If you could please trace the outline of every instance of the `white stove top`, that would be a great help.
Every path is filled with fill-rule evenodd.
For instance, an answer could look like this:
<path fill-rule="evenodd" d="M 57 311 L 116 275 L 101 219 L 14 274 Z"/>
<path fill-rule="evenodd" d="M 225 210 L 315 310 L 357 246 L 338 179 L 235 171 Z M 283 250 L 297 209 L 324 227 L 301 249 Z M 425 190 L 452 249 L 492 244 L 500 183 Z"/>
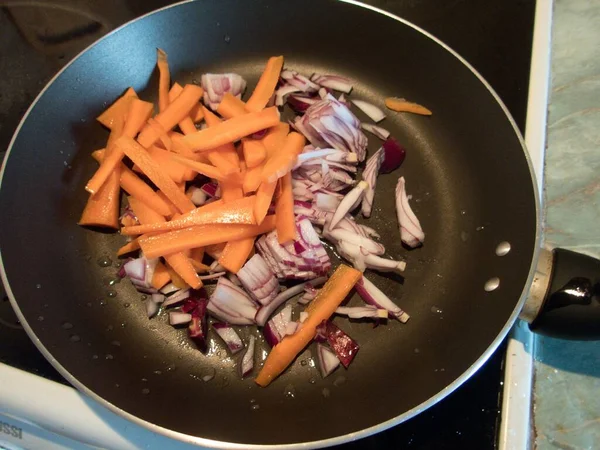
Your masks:
<path fill-rule="evenodd" d="M 164 437 L 123 419 L 74 389 L 0 363 L 0 448 L 17 449 L 77 449 L 106 448 L 124 450 L 146 448 L 192 449 L 197 447 Z M 507 350 L 500 441 L 500 450 L 528 449 L 530 442 L 530 422 L 532 367 L 532 335 L 524 324 L 518 323 L 514 328 Z M 546 132 L 546 116 L 550 53 L 550 35 L 552 12 L 552 1 L 537 1 L 526 131 L 526 141 L 538 181 L 539 193 L 543 193 L 543 166 Z"/>

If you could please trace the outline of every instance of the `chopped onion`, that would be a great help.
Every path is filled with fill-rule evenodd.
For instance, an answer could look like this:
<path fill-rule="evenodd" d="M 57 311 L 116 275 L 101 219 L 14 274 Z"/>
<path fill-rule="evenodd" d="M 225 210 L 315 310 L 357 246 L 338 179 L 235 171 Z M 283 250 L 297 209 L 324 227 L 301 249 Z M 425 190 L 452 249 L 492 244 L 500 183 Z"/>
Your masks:
<path fill-rule="evenodd" d="M 348 317 L 353 319 L 370 318 L 383 319 L 388 317 L 388 312 L 386 309 L 380 308 L 370 305 L 366 306 L 358 307 L 338 307 L 335 312 L 336 314 L 348 316 Z"/>
<path fill-rule="evenodd" d="M 325 319 L 317 328 L 317 335 L 322 339 L 324 338 L 329 344 L 344 367 L 347 369 L 359 350 L 358 344 L 349 336 L 331 322 Z"/>
<path fill-rule="evenodd" d="M 246 82 L 240 75 L 232 73 L 220 74 L 212 74 L 208 73 L 201 76 L 201 84 L 204 91 L 204 101 L 211 109 L 216 110 L 219 104 L 222 100 L 225 93 L 229 92 L 235 97 L 240 98 L 246 87 Z"/>
<path fill-rule="evenodd" d="M 123 268 L 126 275 L 133 280 L 145 281 L 146 271 L 146 259 L 143 257 L 139 257 L 139 258 L 131 260 L 124 264 Z"/>
<path fill-rule="evenodd" d="M 167 295 L 177 291 L 181 289 L 179 288 L 171 282 L 160 289 L 160 293 Z"/>
<path fill-rule="evenodd" d="M 361 123 L 361 128 L 369 132 L 379 138 L 383 140 L 385 140 L 389 137 L 391 133 L 387 130 L 383 128 L 373 124 L 363 123 L 365 122 Z"/>
<path fill-rule="evenodd" d="M 362 201 L 361 210 L 364 217 L 368 218 L 371 214 L 373 204 L 378 173 L 384 158 L 384 153 L 383 148 L 380 148 L 368 159 L 362 175 L 364 179 L 368 184 L 368 186 L 365 191 Z"/>
<path fill-rule="evenodd" d="M 174 305 L 180 303 L 190 297 L 190 289 L 182 289 L 184 290 L 180 290 L 169 297 L 164 301 L 163 306 L 166 307 Z"/>
<path fill-rule="evenodd" d="M 340 199 L 333 196 L 329 194 L 319 193 L 315 194 L 316 203 L 317 207 L 322 210 L 327 211 L 335 211 L 339 205 Z"/>
<path fill-rule="evenodd" d="M 232 355 L 237 353 L 245 347 L 241 339 L 237 333 L 230 325 L 223 323 L 213 323 L 212 325 L 214 329 L 221 339 L 224 341 Z"/>
<path fill-rule="evenodd" d="M 299 322 L 302 323 L 308 318 L 308 313 L 304 311 L 301 311 L 299 315 Z"/>
<path fill-rule="evenodd" d="M 348 94 L 352 89 L 352 85 L 349 79 L 341 76 L 333 75 L 321 75 L 314 73 L 310 79 L 314 82 L 322 86 L 338 91 Z"/>
<path fill-rule="evenodd" d="M 169 314 L 169 321 L 170 325 L 177 326 L 175 325 L 185 324 L 189 323 L 192 319 L 192 315 L 188 313 L 185 313 L 177 311 L 171 311 Z"/>
<path fill-rule="evenodd" d="M 245 325 L 252 324 L 257 308 L 253 302 L 244 291 L 235 285 L 225 277 L 220 277 L 216 287 L 209 300 L 207 308 L 211 314 L 217 318 L 229 323 L 239 325 Z"/>
<path fill-rule="evenodd" d="M 225 275 L 226 275 L 226 271 L 222 271 L 218 272 L 212 273 L 208 275 L 203 275 L 197 277 L 201 280 L 209 280 L 219 278 Z"/>
<path fill-rule="evenodd" d="M 275 103 L 276 106 L 284 106 L 286 99 L 286 97 L 290 94 L 298 92 L 302 92 L 302 89 L 296 86 L 290 85 L 283 85 L 275 91 L 276 98 Z"/>
<path fill-rule="evenodd" d="M 206 352 L 207 348 L 207 317 L 206 313 L 208 300 L 206 298 L 198 299 L 196 308 L 192 311 L 192 318 L 188 328 L 188 335 L 196 344 L 196 345 L 202 352 Z"/>
<path fill-rule="evenodd" d="M 241 376 L 242 378 L 248 375 L 253 369 L 254 363 L 255 341 L 255 337 L 251 334 L 248 344 L 247 349 L 243 356 L 240 367 Z"/>
<path fill-rule="evenodd" d="M 148 318 L 151 318 L 156 315 L 159 310 L 159 304 L 151 300 L 147 300 L 146 299 L 145 304 L 146 311 Z"/>
<path fill-rule="evenodd" d="M 329 229 L 334 229 L 340 220 L 349 212 L 356 208 L 361 200 L 365 190 L 369 187 L 368 183 L 363 180 L 348 193 L 340 203 L 337 208 L 329 225 Z"/>
<path fill-rule="evenodd" d="M 355 288 L 357 292 L 365 302 L 377 308 L 382 308 L 387 310 L 391 316 L 405 324 L 409 319 L 411 317 L 399 307 L 393 301 L 371 282 L 363 276 L 355 285 Z"/>
<path fill-rule="evenodd" d="M 364 261 L 366 265 L 366 267 L 375 270 L 382 272 L 394 272 L 401 273 L 405 270 L 406 266 L 406 262 L 383 258 L 374 254 L 369 254 L 364 257 Z"/>
<path fill-rule="evenodd" d="M 238 271 L 237 276 L 246 290 L 254 300 L 263 305 L 269 304 L 277 295 L 279 291 L 279 285 L 277 279 L 261 255 L 257 253 Z"/>
<path fill-rule="evenodd" d="M 295 71 L 289 70 L 283 70 L 280 75 L 282 79 L 286 81 L 290 85 L 294 86 L 298 88 L 303 92 L 310 93 L 316 92 L 319 88 L 319 86 L 303 75 L 302 75 Z"/>
<path fill-rule="evenodd" d="M 304 95 L 300 95 L 292 94 L 287 97 L 287 104 L 298 113 L 303 113 L 312 105 L 319 101 L 319 99 L 315 97 L 311 97 Z"/>
<path fill-rule="evenodd" d="M 314 286 L 318 286 L 322 284 L 326 281 L 326 277 L 322 277 L 309 281 L 311 282 L 304 282 L 289 288 L 279 294 L 269 305 L 261 307 L 258 311 L 255 318 L 256 323 L 260 326 L 264 326 L 268 319 L 279 306 L 294 296 L 302 292 L 307 284 Z"/>
<path fill-rule="evenodd" d="M 276 345 L 280 342 L 281 338 L 277 330 L 270 320 L 263 328 L 263 334 L 267 343 L 270 347 L 274 347 Z"/>
<path fill-rule="evenodd" d="M 333 372 L 340 365 L 340 361 L 336 355 L 334 351 L 324 345 L 319 343 L 317 346 L 317 354 L 319 363 L 319 367 L 322 377 L 325 378 Z"/>
<path fill-rule="evenodd" d="M 406 156 L 406 151 L 394 138 L 389 138 L 384 141 L 383 146 L 384 151 L 385 155 L 380 170 L 381 173 L 389 173 L 396 169 L 401 165 L 404 160 Z"/>
<path fill-rule="evenodd" d="M 351 244 L 359 246 L 364 251 L 377 255 L 381 255 L 385 253 L 385 247 L 381 244 L 376 242 L 369 238 L 338 227 L 338 228 L 331 230 L 324 230 L 324 237 L 331 238 L 335 241 L 344 241 Z"/>
<path fill-rule="evenodd" d="M 363 112 L 372 120 L 377 123 L 383 120 L 386 116 L 382 110 L 376 106 L 370 103 L 363 100 L 358 100 L 352 99 L 351 102 L 356 106 Z"/>
<path fill-rule="evenodd" d="M 395 192 L 396 198 L 396 208 L 402 242 L 413 248 L 422 244 L 425 236 L 419 221 L 410 206 L 406 192 L 405 185 L 405 181 L 404 177 L 400 177 L 396 186 Z"/>
<path fill-rule="evenodd" d="M 195 206 L 199 206 L 203 205 L 206 201 L 207 199 L 207 195 L 205 191 L 195 186 L 190 186 L 187 191 L 187 195 L 188 194 L 190 199 Z"/>
<path fill-rule="evenodd" d="M 165 299 L 165 295 L 157 293 L 151 295 L 151 301 L 158 304 L 163 303 Z"/>

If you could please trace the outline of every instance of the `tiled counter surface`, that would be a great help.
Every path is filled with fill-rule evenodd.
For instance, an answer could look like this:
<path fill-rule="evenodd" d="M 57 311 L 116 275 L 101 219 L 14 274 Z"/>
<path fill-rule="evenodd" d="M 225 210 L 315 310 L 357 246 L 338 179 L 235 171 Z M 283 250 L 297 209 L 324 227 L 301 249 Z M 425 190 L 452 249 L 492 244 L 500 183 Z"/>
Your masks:
<path fill-rule="evenodd" d="M 555 0 L 552 52 L 552 73 L 548 125 L 548 134 L 545 175 L 546 243 L 552 247 L 559 246 L 600 257 L 600 0 Z M 537 450 L 573 449 L 600 449 L 600 342 L 570 342 L 537 336 L 535 356 L 534 413 Z"/>

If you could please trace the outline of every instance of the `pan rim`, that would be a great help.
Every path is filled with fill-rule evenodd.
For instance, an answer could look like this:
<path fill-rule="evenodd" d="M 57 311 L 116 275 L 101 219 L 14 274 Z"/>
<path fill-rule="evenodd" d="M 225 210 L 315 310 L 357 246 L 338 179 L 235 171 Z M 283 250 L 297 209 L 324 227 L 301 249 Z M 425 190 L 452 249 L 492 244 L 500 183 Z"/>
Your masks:
<path fill-rule="evenodd" d="M 58 362 L 35 334 L 19 307 L 7 277 L 0 248 L 0 277 L 4 285 L 12 307 L 26 332 L 37 348 L 56 370 L 76 389 L 117 415 L 153 432 L 187 443 L 207 447 L 223 449 L 253 449 L 275 448 L 288 450 L 320 448 L 343 444 L 376 434 L 408 420 L 441 401 L 474 375 L 489 358 L 506 336 L 516 320 L 526 300 L 535 272 L 541 248 L 540 196 L 532 161 L 520 131 L 508 109 L 495 91 L 477 70 L 454 50 L 442 41 L 423 29 L 405 19 L 377 7 L 365 4 L 357 0 L 335 0 L 372 11 L 397 21 L 417 31 L 443 48 L 456 58 L 479 80 L 497 102 L 511 125 L 521 145 L 531 178 L 535 202 L 535 215 L 536 221 L 535 246 L 527 279 L 523 290 L 508 320 L 495 339 L 472 365 L 451 383 L 435 395 L 404 413 L 373 426 L 339 436 L 314 441 L 284 444 L 243 444 L 209 439 L 177 432 L 149 422 L 137 417 L 99 396 L 70 374 L 68 370 Z M 196 0 L 184 0 L 140 16 L 116 28 L 81 51 L 48 81 L 24 114 L 11 139 L 0 172 L 0 190 L 11 151 L 22 127 L 33 109 L 49 87 L 77 60 L 86 52 L 114 34 L 133 23 L 171 8 L 194 2 Z"/>

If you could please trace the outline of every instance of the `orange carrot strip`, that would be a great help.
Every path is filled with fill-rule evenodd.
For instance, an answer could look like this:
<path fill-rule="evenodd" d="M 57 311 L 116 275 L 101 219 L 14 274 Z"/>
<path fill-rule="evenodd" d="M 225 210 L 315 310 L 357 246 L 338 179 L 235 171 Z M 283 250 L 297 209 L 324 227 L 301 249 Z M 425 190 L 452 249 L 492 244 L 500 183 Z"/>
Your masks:
<path fill-rule="evenodd" d="M 266 149 L 264 145 L 260 140 L 250 139 L 242 139 L 242 147 L 244 156 L 244 160 L 246 164 L 247 168 L 251 169 L 263 163 L 266 158 Z"/>
<path fill-rule="evenodd" d="M 190 117 L 194 123 L 198 123 L 202 121 L 204 118 L 204 114 L 202 106 L 199 102 L 198 104 L 193 107 L 190 113 Z"/>
<path fill-rule="evenodd" d="M 246 195 L 257 190 L 261 183 L 262 173 L 264 166 L 263 164 L 260 165 L 246 171 L 243 183 L 243 191 Z"/>
<path fill-rule="evenodd" d="M 129 137 L 121 137 L 116 141 L 115 145 L 121 149 L 144 173 L 173 203 L 181 213 L 190 211 L 196 207 L 193 204 L 177 186 L 171 178 L 163 171 L 159 165 L 148 153 L 145 148 Z"/>
<path fill-rule="evenodd" d="M 245 107 L 245 103 L 240 99 L 234 96 L 229 92 L 224 94 L 221 102 L 218 106 L 217 111 L 220 115 L 226 119 L 242 115 L 248 112 Z"/>
<path fill-rule="evenodd" d="M 176 154 L 172 153 L 170 155 L 171 159 L 180 163 L 186 166 L 199 173 L 211 178 L 221 181 L 226 179 L 226 175 L 222 173 L 219 169 L 211 165 L 198 162 L 197 161 L 182 157 Z"/>
<path fill-rule="evenodd" d="M 201 288 L 203 284 L 190 260 L 183 252 L 165 255 L 165 260 L 170 267 L 190 286 L 195 289 Z"/>
<path fill-rule="evenodd" d="M 148 226 L 148 224 L 157 224 L 166 222 L 165 218 L 160 214 L 152 209 L 142 202 L 132 197 L 128 197 L 128 203 L 136 217 L 137 217 L 140 224 L 147 224 L 145 225 L 135 225 L 138 226 Z M 129 228 L 133 228 L 131 227 L 124 227 L 121 229 Z M 142 233 L 135 233 L 138 234 L 144 234 Z"/>
<path fill-rule="evenodd" d="M 281 122 L 273 127 L 269 129 L 266 135 L 261 140 L 267 152 L 267 157 L 270 157 L 281 149 L 290 130 L 290 126 L 286 123 Z"/>
<path fill-rule="evenodd" d="M 260 225 L 215 224 L 195 226 L 156 235 L 139 237 L 140 245 L 146 257 L 153 258 L 182 251 L 193 248 L 200 247 L 252 237 L 272 231 L 275 227 L 275 216 L 267 216 Z"/>
<path fill-rule="evenodd" d="M 139 243 L 137 239 L 135 239 L 120 247 L 117 251 L 117 256 L 121 256 L 132 252 L 140 249 Z"/>
<path fill-rule="evenodd" d="M 249 238 L 228 242 L 224 248 L 222 253 L 218 260 L 219 262 L 224 268 L 233 273 L 237 273 L 242 267 L 248 259 L 254 247 L 255 237 L 249 237 Z"/>
<path fill-rule="evenodd" d="M 262 181 L 267 181 L 271 182 L 275 181 L 280 177 L 291 170 L 296 162 L 298 156 L 302 151 L 306 142 L 305 138 L 300 134 L 292 131 L 286 138 L 284 143 L 279 152 L 273 154 L 265 164 L 263 170 L 261 177 Z"/>
<path fill-rule="evenodd" d="M 224 242 L 222 243 L 212 244 L 205 247 L 205 253 L 215 260 L 218 260 L 221 256 L 227 243 Z"/>
<path fill-rule="evenodd" d="M 280 179 L 279 178 L 280 188 L 279 196 L 276 202 L 276 229 L 279 243 L 283 245 L 297 239 L 297 232 L 295 220 L 292 180 L 291 172 L 289 172 Z"/>
<path fill-rule="evenodd" d="M 152 113 L 153 107 L 152 103 L 142 101 L 136 98 L 130 98 L 129 107 L 122 132 L 122 135 L 134 138 L 149 118 Z M 107 146 L 108 155 L 106 155 L 100 166 L 93 176 L 86 185 L 85 189 L 93 195 L 98 190 L 106 180 L 110 174 L 116 170 L 123 157 L 123 153 L 113 146 Z"/>
<path fill-rule="evenodd" d="M 168 93 L 168 99 L 169 103 L 173 102 L 181 93 L 183 90 L 183 88 L 179 83 L 175 82 L 171 87 Z"/>
<path fill-rule="evenodd" d="M 231 143 L 229 143 L 218 147 L 207 153 L 208 158 L 214 166 L 219 167 L 219 162 L 212 160 L 216 155 L 220 156 L 228 161 L 237 168 L 239 168 L 239 158 L 235 146 Z M 202 108 L 205 120 L 208 127 L 213 127 L 223 122 L 223 120 L 217 116 L 208 109 L 203 106 Z"/>
<path fill-rule="evenodd" d="M 151 282 L 152 287 L 158 290 L 165 286 L 171 279 L 169 272 L 164 264 L 160 261 L 158 261 L 155 268 L 153 276 Z"/>
<path fill-rule="evenodd" d="M 203 263 L 204 252 L 204 248 L 195 248 L 191 249 L 189 257 L 191 262 L 195 269 L 199 273 L 204 273 L 210 271 L 210 267 Z"/>
<path fill-rule="evenodd" d="M 362 276 L 361 272 L 346 265 L 342 264 L 336 270 L 311 303 L 311 309 L 307 308 L 308 316 L 296 333 L 286 336 L 277 345 L 273 347 L 255 381 L 258 385 L 265 387 L 286 369 L 303 349 L 315 338 L 317 326 L 324 320 L 328 320 L 355 284 Z"/>
<path fill-rule="evenodd" d="M 246 103 L 245 110 L 252 111 L 260 111 L 265 107 L 273 95 L 275 89 L 278 82 L 281 70 L 283 66 L 284 60 L 283 56 L 270 57 L 265 68 L 251 96 Z"/>
<path fill-rule="evenodd" d="M 416 114 L 430 116 L 432 115 L 432 111 L 425 107 L 419 104 L 408 101 L 406 99 L 389 97 L 385 99 L 385 104 L 387 108 L 397 112 L 408 112 Z"/>
<path fill-rule="evenodd" d="M 171 279 L 171 281 L 177 288 L 182 289 L 190 287 L 188 285 L 174 269 L 167 263 L 166 266 L 168 272 Z"/>
<path fill-rule="evenodd" d="M 159 73 L 158 101 L 159 107 L 159 112 L 164 112 L 167 108 L 169 104 L 169 97 L 170 75 L 168 62 L 167 55 L 162 49 L 158 48 L 157 51 L 157 65 Z"/>
<path fill-rule="evenodd" d="M 228 180 L 224 180 L 220 182 L 221 192 L 221 196 L 222 200 L 226 203 L 234 201 L 243 197 L 244 195 L 242 188 L 237 181 Z"/>
<path fill-rule="evenodd" d="M 172 153 L 166 150 L 161 149 L 155 146 L 151 146 L 146 150 L 159 165 L 164 172 L 168 174 L 171 179 L 177 184 L 179 184 L 195 177 L 195 172 L 191 169 L 182 164 L 179 163 L 172 158 Z"/>
<path fill-rule="evenodd" d="M 98 121 L 107 128 L 112 129 L 115 122 L 118 121 L 124 120 L 126 114 L 129 107 L 129 101 L 133 98 L 138 98 L 134 89 L 130 87 L 127 91 L 108 108 L 101 114 L 97 118 Z"/>
<path fill-rule="evenodd" d="M 256 223 L 254 216 L 253 207 L 256 200 L 255 196 L 241 198 L 230 202 L 220 202 L 216 201 L 200 207 L 178 218 L 168 222 L 158 223 L 157 221 L 144 223 L 141 219 L 140 221 L 141 225 L 137 225 L 129 227 L 123 227 L 120 234 L 127 235 L 134 235 L 186 228 L 195 225 L 218 224 L 241 224 L 252 225 Z"/>
<path fill-rule="evenodd" d="M 256 200 L 254 204 L 254 216 L 257 224 L 261 224 L 266 216 L 272 201 L 274 192 L 277 185 L 277 181 L 272 182 L 262 182 L 259 188 L 256 193 Z"/>
<path fill-rule="evenodd" d="M 181 140 L 194 151 L 201 151 L 212 150 L 222 145 L 234 142 L 244 137 L 256 132 L 276 125 L 279 121 L 280 116 L 277 107 L 271 107 L 260 111 L 245 114 L 220 123 L 216 125 L 186 136 Z"/>
<path fill-rule="evenodd" d="M 192 124 L 201 122 L 204 118 L 204 114 L 201 103 L 197 103 L 191 110 L 189 116 Z M 169 101 L 171 102 L 180 94 L 183 89 L 183 87 L 177 83 L 174 83 L 169 92 Z M 181 129 L 182 125 L 180 121 L 179 126 Z M 194 131 L 197 131 L 195 127 L 194 126 Z M 185 133 L 183 129 L 182 130 Z"/>
<path fill-rule="evenodd" d="M 179 122 L 189 114 L 191 110 L 198 102 L 202 96 L 203 92 L 202 87 L 189 84 L 184 87 L 182 91 L 168 106 L 165 111 L 159 113 L 155 118 L 156 122 L 165 130 L 168 131 L 175 127 Z M 142 146 L 146 148 L 155 143 L 160 137 L 160 131 L 150 125 L 146 125 L 138 137 L 138 141 Z"/>
<path fill-rule="evenodd" d="M 164 217 L 171 218 L 175 216 L 175 215 L 179 214 L 179 212 L 177 208 L 166 196 L 163 191 L 158 190 L 160 191 L 156 191 L 157 195 L 166 203 L 169 208 L 170 212 L 169 214 Z"/>

